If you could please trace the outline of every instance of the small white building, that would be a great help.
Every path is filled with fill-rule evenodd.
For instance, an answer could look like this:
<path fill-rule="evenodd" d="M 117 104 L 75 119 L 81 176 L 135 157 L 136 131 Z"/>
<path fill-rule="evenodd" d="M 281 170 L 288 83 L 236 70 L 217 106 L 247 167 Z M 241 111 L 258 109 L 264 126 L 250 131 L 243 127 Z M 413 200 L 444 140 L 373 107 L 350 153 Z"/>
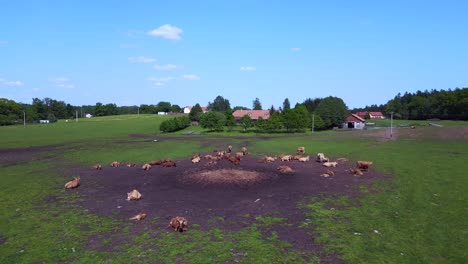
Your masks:
<path fill-rule="evenodd" d="M 42 124 L 46 124 L 50 123 L 50 120 L 39 120 L 39 123 Z"/>
<path fill-rule="evenodd" d="M 346 123 L 343 124 L 343 128 L 354 129 L 362 129 L 365 127 L 365 123 L 366 121 L 362 118 L 355 114 L 350 114 L 346 119 Z"/>
<path fill-rule="evenodd" d="M 169 113 L 165 112 L 159 112 L 156 114 L 161 115 L 166 115 Z"/>
<path fill-rule="evenodd" d="M 87 118 L 91 118 L 92 116 L 92 115 L 88 113 L 84 116 Z"/>

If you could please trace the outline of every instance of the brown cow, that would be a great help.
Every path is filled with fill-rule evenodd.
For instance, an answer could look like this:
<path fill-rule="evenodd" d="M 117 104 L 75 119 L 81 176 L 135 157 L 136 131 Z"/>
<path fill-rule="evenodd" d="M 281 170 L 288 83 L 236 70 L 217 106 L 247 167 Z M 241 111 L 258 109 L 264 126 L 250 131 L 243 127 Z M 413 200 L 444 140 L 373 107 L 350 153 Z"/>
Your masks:
<path fill-rule="evenodd" d="M 102 170 L 102 168 L 101 164 L 97 164 L 93 166 L 92 169 L 97 170 Z"/>
<path fill-rule="evenodd" d="M 209 154 L 207 154 L 203 157 L 206 159 L 211 160 L 219 160 L 219 157 Z"/>
<path fill-rule="evenodd" d="M 336 162 L 326 162 L 322 164 L 324 166 L 328 168 L 333 167 L 335 167 L 339 164 Z"/>
<path fill-rule="evenodd" d="M 146 217 L 146 213 L 143 211 L 140 212 L 140 213 L 131 218 L 129 218 L 129 220 L 133 220 L 138 221 L 142 220 Z"/>
<path fill-rule="evenodd" d="M 291 173 L 293 172 L 292 168 L 291 168 L 288 166 L 281 166 L 277 167 L 277 169 L 278 170 L 282 173 Z"/>
<path fill-rule="evenodd" d="M 120 167 L 121 165 L 121 163 L 117 161 L 115 161 L 111 163 L 110 166 L 113 167 Z"/>
<path fill-rule="evenodd" d="M 363 176 L 363 172 L 358 168 L 353 168 L 349 170 L 351 171 L 350 172 L 355 176 Z"/>
<path fill-rule="evenodd" d="M 80 176 L 76 176 L 78 177 L 74 177 L 74 180 L 67 182 L 64 187 L 67 189 L 71 189 L 76 188 L 80 185 Z"/>
<path fill-rule="evenodd" d="M 232 145 L 229 145 L 228 148 L 227 152 L 230 153 L 232 152 L 232 147 L 233 149 Z"/>
<path fill-rule="evenodd" d="M 305 152 L 305 147 L 298 147 L 297 149 L 297 153 L 300 154 L 304 154 Z"/>
<path fill-rule="evenodd" d="M 299 161 L 302 162 L 306 162 L 310 160 L 310 157 L 308 156 L 304 157 L 299 158 Z"/>
<path fill-rule="evenodd" d="M 228 160 L 234 164 L 235 165 L 239 165 L 240 163 L 240 158 L 235 157 L 231 156 L 230 157 L 229 155 Z"/>
<path fill-rule="evenodd" d="M 187 231 L 188 226 L 188 222 L 185 218 L 180 216 L 176 216 L 170 220 L 168 227 L 170 227 L 174 228 L 174 231 L 178 231 L 180 232 Z"/>
<path fill-rule="evenodd" d="M 147 171 L 151 170 L 152 166 L 149 164 L 147 163 L 143 165 L 142 168 L 143 170 Z"/>
<path fill-rule="evenodd" d="M 196 156 L 198 157 L 192 158 L 191 162 L 194 163 L 199 163 L 201 159 L 200 156 Z"/>
<path fill-rule="evenodd" d="M 136 167 L 136 164 L 134 163 L 129 163 L 125 166 L 130 167 Z"/>
<path fill-rule="evenodd" d="M 235 155 L 235 157 L 240 159 L 240 158 L 244 156 L 244 153 L 242 152 L 236 152 Z"/>
<path fill-rule="evenodd" d="M 135 189 L 134 190 L 128 193 L 127 194 L 127 199 L 128 201 L 133 200 L 137 200 L 141 199 L 142 196 L 141 193 L 137 192 L 139 191 Z"/>
<path fill-rule="evenodd" d="M 162 161 L 160 160 L 154 160 L 150 162 L 149 161 L 149 165 L 155 166 L 156 165 L 161 165 L 162 163 Z"/>
<path fill-rule="evenodd" d="M 293 158 L 292 157 L 291 155 L 281 155 L 279 156 L 282 162 L 283 161 L 289 161 Z"/>
<path fill-rule="evenodd" d="M 316 159 L 316 161 L 322 163 L 331 161 L 328 159 L 330 158 L 324 157 L 326 156 L 322 153 L 318 153 Z"/>
<path fill-rule="evenodd" d="M 246 147 L 242 147 L 242 151 L 243 155 L 245 155 L 249 154 L 249 153 Z"/>
<path fill-rule="evenodd" d="M 358 169 L 365 170 L 366 170 L 373 165 L 373 162 L 371 161 L 357 161 L 356 165 Z"/>
<path fill-rule="evenodd" d="M 165 160 L 161 165 L 164 167 L 176 167 L 176 163 L 174 161 L 170 160 Z"/>

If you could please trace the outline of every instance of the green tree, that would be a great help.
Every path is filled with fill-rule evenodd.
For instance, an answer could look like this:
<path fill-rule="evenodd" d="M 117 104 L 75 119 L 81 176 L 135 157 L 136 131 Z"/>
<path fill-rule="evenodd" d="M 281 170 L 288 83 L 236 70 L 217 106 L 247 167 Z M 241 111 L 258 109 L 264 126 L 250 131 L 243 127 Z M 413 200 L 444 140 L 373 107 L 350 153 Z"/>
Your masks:
<path fill-rule="evenodd" d="M 203 113 L 203 111 L 200 105 L 198 103 L 194 106 L 193 106 L 189 114 L 189 117 L 191 121 L 194 121 L 199 122 L 200 120 L 200 118 Z"/>
<path fill-rule="evenodd" d="M 224 98 L 221 96 L 217 96 L 212 104 L 211 102 L 208 103 L 208 107 L 210 111 L 225 112 L 228 110 L 231 110 L 230 104 L 229 100 Z"/>
<path fill-rule="evenodd" d="M 314 113 L 313 115 L 314 131 L 326 130 L 325 129 L 327 128 L 323 120 L 320 116 L 320 115 Z"/>
<path fill-rule="evenodd" d="M 226 118 L 224 114 L 219 112 L 211 111 L 204 114 L 200 117 L 200 124 L 202 128 L 208 129 L 212 131 L 222 131 L 226 122 Z"/>
<path fill-rule="evenodd" d="M 250 110 L 246 107 L 240 106 L 235 106 L 233 109 L 233 111 L 240 110 Z"/>
<path fill-rule="evenodd" d="M 256 125 L 258 131 L 262 132 L 267 130 L 267 126 L 268 124 L 267 120 L 265 120 L 261 117 L 260 116 L 255 124 L 255 127 Z"/>
<path fill-rule="evenodd" d="M 174 113 L 178 113 L 182 112 L 182 110 L 180 106 L 178 105 L 173 105 L 172 104 L 171 109 L 170 111 Z"/>
<path fill-rule="evenodd" d="M 106 115 L 106 111 L 102 103 L 98 102 L 94 107 L 94 116 L 104 116 Z"/>
<path fill-rule="evenodd" d="M 232 131 L 236 124 L 236 121 L 233 115 L 232 116 L 233 111 L 231 110 L 229 110 L 225 112 L 226 122 L 226 126 L 227 126 L 229 131 Z"/>
<path fill-rule="evenodd" d="M 116 104 L 110 103 L 108 104 L 107 104 L 103 106 L 106 117 L 107 116 L 113 115 L 117 115 L 117 108 Z"/>
<path fill-rule="evenodd" d="M 284 111 L 290 109 L 291 107 L 290 108 L 290 103 L 288 98 L 286 98 L 283 103 L 283 107 L 282 110 Z"/>
<path fill-rule="evenodd" d="M 322 100 L 319 98 L 314 98 L 316 99 L 307 98 L 303 103 L 303 104 L 307 109 L 309 113 L 313 113 L 320 102 Z"/>
<path fill-rule="evenodd" d="M 5 98 L 0 98 L 0 124 L 1 126 L 6 125 L 12 125 L 16 123 L 20 119 L 20 115 L 22 118 L 22 111 L 19 104 L 18 104 L 13 100 L 9 100 Z"/>
<path fill-rule="evenodd" d="M 259 98 L 255 98 L 255 100 L 253 102 L 253 110 L 262 110 L 262 106 L 260 101 Z"/>
<path fill-rule="evenodd" d="M 278 112 L 276 112 L 272 114 L 271 113 L 270 117 L 267 122 L 266 129 L 270 132 L 281 130 L 283 127 L 281 116 Z"/>
<path fill-rule="evenodd" d="M 294 110 L 299 116 L 301 124 L 302 122 L 302 127 L 299 129 L 305 129 L 310 127 L 311 121 L 311 116 L 306 107 L 304 104 L 300 104 L 298 102 L 295 106 Z"/>
<path fill-rule="evenodd" d="M 243 115 L 239 121 L 240 125 L 243 127 L 244 131 L 245 131 L 249 128 L 253 126 L 253 122 L 250 116 L 248 115 L 244 115 L 244 117 Z"/>
<path fill-rule="evenodd" d="M 330 96 L 323 99 L 319 104 L 316 109 L 316 113 L 322 118 L 327 128 L 333 128 L 331 127 L 341 126 L 344 122 L 348 113 L 348 111 L 346 106 L 342 99 L 335 97 Z"/>
<path fill-rule="evenodd" d="M 171 104 L 170 102 L 166 102 L 163 101 L 159 102 L 156 106 L 156 112 L 166 112 L 166 113 L 171 111 Z"/>
<path fill-rule="evenodd" d="M 302 130 L 304 127 L 304 123 L 299 113 L 293 109 L 286 109 L 282 114 L 282 121 L 283 125 L 287 130 L 288 131 L 293 131 Z"/>

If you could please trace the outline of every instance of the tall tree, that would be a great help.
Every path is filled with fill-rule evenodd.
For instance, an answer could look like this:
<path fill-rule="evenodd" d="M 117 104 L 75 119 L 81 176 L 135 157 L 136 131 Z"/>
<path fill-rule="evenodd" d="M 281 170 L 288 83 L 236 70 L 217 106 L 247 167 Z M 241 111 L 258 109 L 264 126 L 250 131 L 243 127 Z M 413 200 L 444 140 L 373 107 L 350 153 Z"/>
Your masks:
<path fill-rule="evenodd" d="M 290 109 L 291 107 L 290 108 L 290 103 L 288 98 L 286 98 L 283 103 L 283 107 L 282 110 L 284 111 Z"/>
<path fill-rule="evenodd" d="M 200 118 L 203 113 L 203 111 L 200 105 L 200 104 L 197 103 L 195 106 L 193 106 L 189 114 L 189 117 L 191 121 L 200 121 Z"/>
<path fill-rule="evenodd" d="M 208 129 L 212 131 L 222 131 L 226 122 L 226 118 L 224 114 L 219 112 L 211 111 L 204 114 L 200 117 L 200 124 L 202 128 L 204 128 Z"/>
<path fill-rule="evenodd" d="M 171 111 L 171 104 L 170 102 L 166 102 L 162 101 L 160 102 L 156 105 L 157 111 L 158 112 L 166 112 L 166 113 Z"/>
<path fill-rule="evenodd" d="M 317 114 L 321 117 L 325 124 L 327 128 L 337 127 L 342 125 L 344 122 L 348 113 L 347 107 L 341 98 L 329 96 L 323 99 L 319 104 L 316 109 Z"/>
<path fill-rule="evenodd" d="M 303 103 L 309 113 L 313 113 L 320 102 L 322 100 L 319 98 L 314 98 L 316 99 L 307 98 Z"/>
<path fill-rule="evenodd" d="M 244 115 L 244 117 L 243 115 L 239 121 L 240 125 L 243 127 L 244 131 L 245 131 L 249 128 L 253 126 L 253 122 L 250 116 L 248 115 Z"/>
<path fill-rule="evenodd" d="M 214 103 L 209 102 L 208 104 L 208 108 L 211 110 L 209 111 L 225 112 L 228 110 L 231 110 L 230 104 L 229 100 L 224 98 L 221 96 L 217 96 L 213 102 Z"/>
<path fill-rule="evenodd" d="M 253 102 L 253 110 L 262 110 L 262 106 L 260 101 L 259 98 L 255 98 L 255 100 Z"/>

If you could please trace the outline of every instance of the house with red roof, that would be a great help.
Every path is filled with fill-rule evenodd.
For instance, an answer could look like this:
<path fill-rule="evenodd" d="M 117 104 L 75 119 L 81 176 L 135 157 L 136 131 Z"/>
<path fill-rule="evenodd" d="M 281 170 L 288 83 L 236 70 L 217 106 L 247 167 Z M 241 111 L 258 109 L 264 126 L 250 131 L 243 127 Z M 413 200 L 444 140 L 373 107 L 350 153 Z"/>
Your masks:
<path fill-rule="evenodd" d="M 365 126 L 366 121 L 362 118 L 356 114 L 352 114 L 352 113 L 347 116 L 346 121 L 343 125 L 343 128 L 354 129 L 363 129 Z"/>
<path fill-rule="evenodd" d="M 193 106 L 186 106 L 183 110 L 183 111 L 185 114 L 189 114 Z M 208 108 L 206 107 L 201 107 L 203 112 L 204 113 L 208 112 Z"/>
<path fill-rule="evenodd" d="M 237 121 L 239 121 L 243 116 L 248 115 L 252 120 L 257 121 L 261 116 L 264 120 L 268 120 L 270 116 L 270 114 L 269 110 L 237 110 L 232 114 L 236 120 Z"/>
<path fill-rule="evenodd" d="M 370 119 L 383 119 L 385 118 L 383 114 L 381 113 L 383 112 L 369 112 Z"/>

